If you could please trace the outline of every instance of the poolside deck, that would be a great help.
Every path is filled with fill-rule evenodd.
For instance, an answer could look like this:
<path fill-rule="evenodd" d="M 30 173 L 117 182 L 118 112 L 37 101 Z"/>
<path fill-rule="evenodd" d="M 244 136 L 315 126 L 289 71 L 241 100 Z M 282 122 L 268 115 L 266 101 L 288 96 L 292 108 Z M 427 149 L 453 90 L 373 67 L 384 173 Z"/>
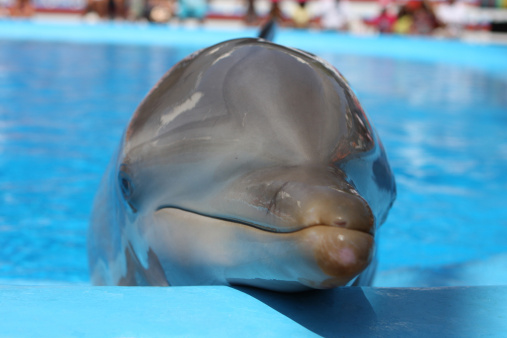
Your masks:
<path fill-rule="evenodd" d="M 330 291 L 321 291 L 292 294 L 283 294 L 248 288 L 232 288 L 223 286 L 154 288 L 132 287 L 54 287 L 0 286 L 0 337 L 41 337 L 98 336 L 102 337 L 231 336 L 275 336 L 294 337 L 333 336 L 356 337 L 360 336 L 387 337 L 504 337 L 507 330 L 507 287 L 466 287 L 415 289 L 411 288 L 341 288 Z"/>

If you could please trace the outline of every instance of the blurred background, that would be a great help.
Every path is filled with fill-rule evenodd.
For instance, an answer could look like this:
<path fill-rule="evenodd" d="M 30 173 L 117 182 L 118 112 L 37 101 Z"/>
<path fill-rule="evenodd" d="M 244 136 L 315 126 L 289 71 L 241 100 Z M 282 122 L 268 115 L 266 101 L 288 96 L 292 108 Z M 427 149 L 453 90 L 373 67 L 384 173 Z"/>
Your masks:
<path fill-rule="evenodd" d="M 507 18 L 507 1 L 437 1 L 253 0 L 0 0 L 0 284 L 85 284 L 89 282 L 86 247 L 88 220 L 95 192 L 108 162 L 132 113 L 149 90 L 170 67 L 192 52 L 227 39 L 254 36 L 269 16 L 276 16 L 281 23 L 275 42 L 312 52 L 332 63 L 349 81 L 383 140 L 398 186 L 398 198 L 387 221 L 379 232 L 379 265 L 375 286 L 410 286 L 507 285 L 507 277 L 507 53 L 505 29 Z"/>
<path fill-rule="evenodd" d="M 270 15 L 278 18 L 284 26 L 302 28 L 349 31 L 361 34 L 378 32 L 386 33 L 432 35 L 459 37 L 465 33 L 494 32 L 507 32 L 507 0 L 321 0 L 0 0 L 0 16 L 29 17 L 59 19 L 80 19 L 90 22 L 105 20 L 147 21 L 161 23 L 174 23 L 192 19 L 198 22 L 241 24 L 257 26 Z"/>

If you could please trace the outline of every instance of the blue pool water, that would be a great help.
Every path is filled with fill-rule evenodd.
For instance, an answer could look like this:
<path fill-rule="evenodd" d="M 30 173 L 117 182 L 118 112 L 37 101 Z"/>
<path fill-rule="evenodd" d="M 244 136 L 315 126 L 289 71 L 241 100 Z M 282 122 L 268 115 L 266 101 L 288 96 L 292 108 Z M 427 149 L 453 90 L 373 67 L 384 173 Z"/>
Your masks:
<path fill-rule="evenodd" d="M 398 198 L 379 236 L 379 270 L 376 286 L 443 286 L 507 284 L 507 65 L 501 67 L 497 60 L 507 60 L 507 47 L 465 46 L 455 42 L 429 42 L 425 40 L 400 41 L 298 33 L 316 46 L 315 52 L 335 65 L 348 79 L 382 138 L 398 183 Z M 193 31 L 178 31 L 179 44 L 131 41 L 126 38 L 105 40 L 99 31 L 95 40 L 83 39 L 78 43 L 65 42 L 58 34 L 9 36 L 0 22 L 0 284 L 88 283 L 86 248 L 87 224 L 93 198 L 105 167 L 133 111 L 148 91 L 173 64 L 198 48 L 206 46 L 206 32 L 192 44 L 184 43 L 184 34 L 195 35 Z M 398 48 L 399 52 L 371 51 L 368 46 L 379 44 Z M 341 45 L 322 48 L 315 39 L 332 39 Z M 149 33 L 160 34 L 160 28 L 146 29 Z M 448 51 L 471 53 L 449 56 Z M 399 47 L 404 45 L 412 48 L 410 54 Z M 210 33 L 208 41 L 215 42 L 217 36 Z M 22 29 L 37 31 L 30 24 Z M 287 30 L 288 41 L 295 34 Z M 103 30 L 112 34 L 110 28 L 103 26 Z M 252 32 L 234 32 L 241 36 Z"/>

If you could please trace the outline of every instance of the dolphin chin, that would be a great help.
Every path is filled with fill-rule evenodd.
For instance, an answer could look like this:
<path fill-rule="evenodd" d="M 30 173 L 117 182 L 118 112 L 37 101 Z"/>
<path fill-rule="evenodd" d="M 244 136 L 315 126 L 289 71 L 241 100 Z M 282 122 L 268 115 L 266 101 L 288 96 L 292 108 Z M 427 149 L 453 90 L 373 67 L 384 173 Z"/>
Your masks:
<path fill-rule="evenodd" d="M 205 284 L 247 285 L 280 291 L 297 291 L 310 288 L 325 289 L 347 284 L 368 266 L 371 261 L 374 250 L 374 238 L 370 233 L 329 225 L 313 225 L 296 231 L 280 233 L 263 229 L 242 223 L 209 217 L 175 208 L 163 208 L 155 212 L 153 225 L 146 234 L 146 239 L 165 271 L 171 271 L 171 276 L 167 276 L 170 285 L 196 285 Z"/>

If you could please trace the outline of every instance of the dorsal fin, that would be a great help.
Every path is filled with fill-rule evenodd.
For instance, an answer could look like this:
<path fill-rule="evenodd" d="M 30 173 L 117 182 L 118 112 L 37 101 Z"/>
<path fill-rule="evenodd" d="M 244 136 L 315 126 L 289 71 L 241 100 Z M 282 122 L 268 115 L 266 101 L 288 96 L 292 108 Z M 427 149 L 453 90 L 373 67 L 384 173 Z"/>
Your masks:
<path fill-rule="evenodd" d="M 258 36 L 259 38 L 267 40 L 272 42 L 274 40 L 276 25 L 276 20 L 275 18 L 271 18 L 261 29 Z"/>

